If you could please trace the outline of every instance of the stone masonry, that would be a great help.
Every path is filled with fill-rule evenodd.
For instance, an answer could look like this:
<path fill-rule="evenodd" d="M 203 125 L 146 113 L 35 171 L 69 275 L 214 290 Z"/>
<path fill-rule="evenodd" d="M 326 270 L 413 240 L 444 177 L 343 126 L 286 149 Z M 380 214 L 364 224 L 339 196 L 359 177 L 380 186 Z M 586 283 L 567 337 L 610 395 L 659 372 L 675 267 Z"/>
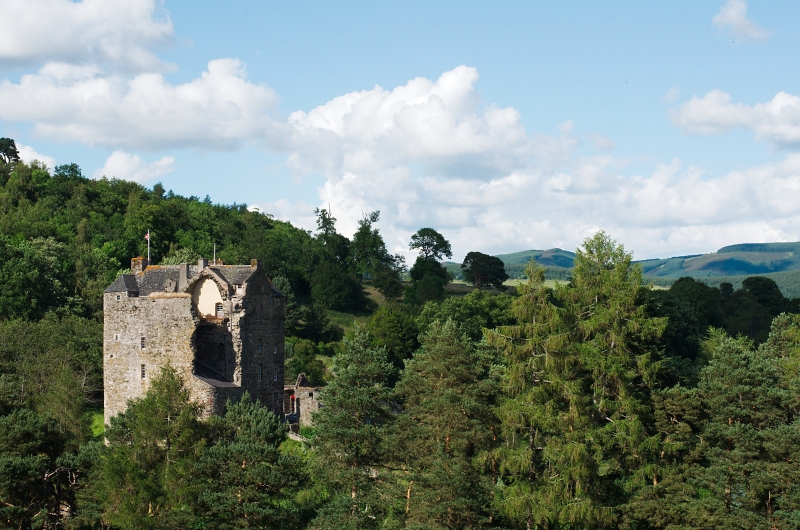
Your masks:
<path fill-rule="evenodd" d="M 122 274 L 104 293 L 104 379 L 105 421 L 125 410 L 128 400 L 139 398 L 145 394 L 153 377 L 168 363 L 183 377 L 193 399 L 202 405 L 204 414 L 222 414 L 228 399 L 237 400 L 245 391 L 283 418 L 284 337 L 285 297 L 273 286 L 255 259 L 249 266 L 210 265 L 202 258 L 197 265 L 149 266 L 146 259 L 139 257 L 132 260 L 131 274 Z"/>

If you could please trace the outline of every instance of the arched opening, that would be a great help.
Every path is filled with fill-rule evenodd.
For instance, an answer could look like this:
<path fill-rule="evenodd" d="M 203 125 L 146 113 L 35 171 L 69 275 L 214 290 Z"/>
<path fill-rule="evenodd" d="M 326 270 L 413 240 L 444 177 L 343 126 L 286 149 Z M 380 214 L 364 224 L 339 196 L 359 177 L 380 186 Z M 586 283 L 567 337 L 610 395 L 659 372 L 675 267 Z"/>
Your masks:
<path fill-rule="evenodd" d="M 202 318 L 221 318 L 225 316 L 222 310 L 222 298 L 218 287 L 214 280 L 206 277 L 199 280 L 195 285 L 192 294 L 192 298 L 193 304 L 198 314 Z M 219 307 L 220 311 L 216 311 Z"/>

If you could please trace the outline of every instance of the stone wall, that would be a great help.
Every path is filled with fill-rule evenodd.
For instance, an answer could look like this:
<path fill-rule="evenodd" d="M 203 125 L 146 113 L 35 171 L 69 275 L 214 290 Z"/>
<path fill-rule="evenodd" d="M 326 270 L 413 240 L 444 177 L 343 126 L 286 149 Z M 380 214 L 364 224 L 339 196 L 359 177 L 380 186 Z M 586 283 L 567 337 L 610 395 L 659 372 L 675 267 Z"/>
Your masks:
<path fill-rule="evenodd" d="M 183 377 L 193 399 L 203 405 L 205 414 L 222 414 L 228 399 L 238 400 L 245 391 L 282 417 L 284 349 L 284 298 L 275 291 L 262 271 L 257 270 L 240 289 L 228 285 L 207 269 L 190 280 L 186 293 L 164 292 L 141 297 L 128 297 L 126 293 L 108 292 L 104 294 L 104 360 L 105 422 L 126 408 L 128 400 L 142 397 L 149 387 L 150 380 L 168 363 Z M 202 285 L 204 290 L 214 284 L 219 288 L 224 314 L 220 317 L 202 318 L 192 300 L 194 286 Z M 220 375 L 223 384 L 211 384 L 194 376 L 198 360 Z"/>
<path fill-rule="evenodd" d="M 105 422 L 126 408 L 128 400 L 142 397 L 149 387 L 150 381 L 168 361 L 180 374 L 191 374 L 194 355 L 191 346 L 191 338 L 195 328 L 191 307 L 191 295 L 173 293 L 169 296 L 153 297 L 127 297 L 125 293 L 104 293 L 104 380 Z M 141 371 L 144 365 L 144 377 Z"/>

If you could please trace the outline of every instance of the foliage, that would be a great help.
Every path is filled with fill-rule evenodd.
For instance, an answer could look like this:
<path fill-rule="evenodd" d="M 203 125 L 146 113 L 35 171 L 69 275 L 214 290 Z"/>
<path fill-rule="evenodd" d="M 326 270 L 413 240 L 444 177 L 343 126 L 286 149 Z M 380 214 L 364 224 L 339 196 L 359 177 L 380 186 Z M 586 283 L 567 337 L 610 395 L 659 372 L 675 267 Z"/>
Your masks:
<path fill-rule="evenodd" d="M 51 238 L 38 238 L 27 241 L 23 240 L 15 241 L 5 235 L 0 235 L 0 314 L 0 318 L 41 318 L 49 311 L 69 312 L 67 286 L 70 280 L 68 271 L 63 264 L 66 260 L 66 247 Z"/>
<path fill-rule="evenodd" d="M 207 529 L 259 528 L 276 527 L 289 529 L 300 527 L 299 506 L 293 501 L 306 477 L 303 462 L 298 456 L 280 452 L 280 445 L 286 438 L 286 426 L 282 420 L 245 394 L 238 403 L 229 403 L 224 417 L 211 417 L 208 423 L 209 434 L 208 443 L 198 461 L 196 479 L 203 485 L 197 496 L 197 509 Z"/>
<path fill-rule="evenodd" d="M 478 252 L 469 252 L 466 256 L 461 266 L 466 281 L 472 283 L 476 288 L 480 288 L 491 285 L 499 289 L 503 289 L 503 282 L 510 277 L 506 274 L 503 263 L 499 258 Z"/>
<path fill-rule="evenodd" d="M 660 363 L 656 342 L 664 329 L 665 321 L 647 316 L 642 300 L 641 273 L 631 266 L 631 255 L 600 231 L 576 253 L 573 281 L 567 286 L 557 286 L 552 300 L 543 285 L 543 272 L 531 265 L 528 284 L 520 288 L 521 296 L 515 303 L 516 325 L 502 327 L 490 335 L 493 343 L 504 348 L 508 367 L 503 385 L 508 397 L 498 409 L 508 446 L 496 450 L 506 485 L 499 503 L 502 511 L 510 518 L 529 525 L 565 524 L 596 527 L 610 525 L 616 520 L 616 507 L 624 498 L 621 491 L 647 461 L 643 460 L 653 436 L 650 389 L 657 380 Z"/>
<path fill-rule="evenodd" d="M 444 295 L 444 287 L 451 279 L 450 275 L 444 267 L 434 257 L 424 257 L 421 253 L 409 273 L 412 280 L 412 285 L 406 288 L 405 298 L 407 303 L 414 305 L 421 305 L 432 300 L 441 300 Z"/>
<path fill-rule="evenodd" d="M 405 361 L 410 358 L 420 345 L 417 339 L 419 331 L 414 318 L 405 306 L 394 304 L 389 304 L 380 308 L 367 323 L 366 329 L 369 333 L 375 346 L 384 347 L 387 353 L 387 359 L 395 369 L 391 378 L 392 382 L 396 381 L 397 375 L 403 367 Z"/>
<path fill-rule="evenodd" d="M 433 229 L 425 227 L 420 229 L 412 235 L 409 247 L 410 250 L 418 250 L 421 257 L 427 260 L 440 261 L 445 257 L 449 258 L 452 257 L 451 245 L 440 233 Z"/>
<path fill-rule="evenodd" d="M 417 324 L 421 332 L 427 332 L 428 328 L 436 321 L 445 322 L 450 319 L 458 323 L 462 332 L 471 340 L 475 342 L 479 341 L 483 335 L 483 330 L 514 324 L 512 309 L 513 298 L 506 294 L 493 295 L 485 291 L 475 290 L 462 297 L 453 297 L 447 298 L 441 302 L 427 302 L 417 318 Z"/>
<path fill-rule="evenodd" d="M 102 327 L 100 323 L 71 316 L 60 318 L 49 314 L 44 320 L 36 322 L 17 320 L 0 322 L 0 372 L 2 376 L 2 386 L 16 404 L 49 416 L 50 420 L 57 423 L 61 432 L 69 433 L 74 444 L 88 437 L 88 427 L 85 415 L 87 401 L 94 399 L 102 388 Z"/>
<path fill-rule="evenodd" d="M 333 262 L 323 261 L 316 268 L 311 276 L 311 294 L 313 302 L 326 308 L 335 310 L 362 309 L 366 304 L 366 299 L 358 279 L 344 271 Z"/>
<path fill-rule="evenodd" d="M 153 379 L 147 393 L 141 400 L 129 402 L 126 411 L 113 418 L 105 432 L 108 445 L 104 452 L 94 486 L 99 490 L 97 494 L 102 501 L 104 512 L 102 517 L 115 528 L 186 528 L 194 526 L 199 516 L 192 508 L 192 504 L 202 486 L 196 479 L 195 469 L 200 461 L 206 442 L 206 432 L 198 417 L 200 406 L 190 401 L 189 391 L 173 368 L 165 367 L 157 377 Z"/>
<path fill-rule="evenodd" d="M 475 345 L 451 319 L 443 323 L 435 322 L 421 338 L 421 348 L 407 363 L 401 380 L 396 387 L 397 396 L 403 401 L 403 412 L 397 422 L 395 435 L 399 446 L 396 456 L 410 473 L 404 482 L 406 489 L 406 524 L 413 528 L 481 528 L 489 526 L 492 514 L 491 494 L 497 474 L 484 474 L 477 457 L 481 452 L 493 449 L 499 430 L 493 411 L 499 380 L 499 361 L 496 349 Z M 487 466 L 494 471 L 494 461 Z"/>
<path fill-rule="evenodd" d="M 305 373 L 310 383 L 314 386 L 321 386 L 325 384 L 325 367 L 317 358 L 320 352 L 317 346 L 312 342 L 306 339 L 299 339 L 295 341 L 287 342 L 285 351 L 286 361 L 286 367 L 285 376 L 288 384 L 294 384 L 299 374 Z"/>
<path fill-rule="evenodd" d="M 314 473 L 319 483 L 325 485 L 329 498 L 312 524 L 312 528 L 373 528 L 379 526 L 390 506 L 381 494 L 389 477 L 380 467 L 386 461 L 385 434 L 392 421 L 391 401 L 392 394 L 386 383 L 392 371 L 385 349 L 372 346 L 368 333 L 356 323 L 352 338 L 345 338 L 342 351 L 334 357 L 334 378 L 322 392 L 320 399 L 326 406 L 313 415 L 317 432 L 314 439 L 315 461 Z"/>
<path fill-rule="evenodd" d="M 52 415 L 39 413 L 27 408 L 19 407 L 5 415 L 0 415 L 0 526 L 9 528 L 56 527 L 62 518 L 63 511 L 73 512 L 77 509 L 76 492 L 83 484 L 86 469 L 71 465 L 68 453 L 69 438 Z"/>
<path fill-rule="evenodd" d="M 190 248 L 181 248 L 176 250 L 171 249 L 170 254 L 162 259 L 160 263 L 162 265 L 178 265 L 182 263 L 189 263 L 187 264 L 197 263 L 201 255 Z"/>

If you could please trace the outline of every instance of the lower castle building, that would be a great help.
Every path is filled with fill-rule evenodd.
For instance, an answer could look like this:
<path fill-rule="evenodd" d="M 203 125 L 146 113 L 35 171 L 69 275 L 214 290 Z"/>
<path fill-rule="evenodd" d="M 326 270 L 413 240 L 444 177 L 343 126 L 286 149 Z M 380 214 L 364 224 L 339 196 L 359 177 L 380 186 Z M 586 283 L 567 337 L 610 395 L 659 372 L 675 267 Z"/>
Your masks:
<path fill-rule="evenodd" d="M 143 397 L 152 380 L 168 362 L 182 376 L 193 400 L 201 404 L 205 415 L 222 414 L 228 398 L 237 400 L 245 391 L 282 418 L 284 408 L 284 334 L 285 298 L 272 284 L 256 260 L 249 265 L 211 265 L 203 258 L 196 264 L 151 266 L 146 259 L 139 257 L 132 260 L 131 273 L 122 275 L 104 292 L 104 421 L 125 410 L 128 400 Z"/>

